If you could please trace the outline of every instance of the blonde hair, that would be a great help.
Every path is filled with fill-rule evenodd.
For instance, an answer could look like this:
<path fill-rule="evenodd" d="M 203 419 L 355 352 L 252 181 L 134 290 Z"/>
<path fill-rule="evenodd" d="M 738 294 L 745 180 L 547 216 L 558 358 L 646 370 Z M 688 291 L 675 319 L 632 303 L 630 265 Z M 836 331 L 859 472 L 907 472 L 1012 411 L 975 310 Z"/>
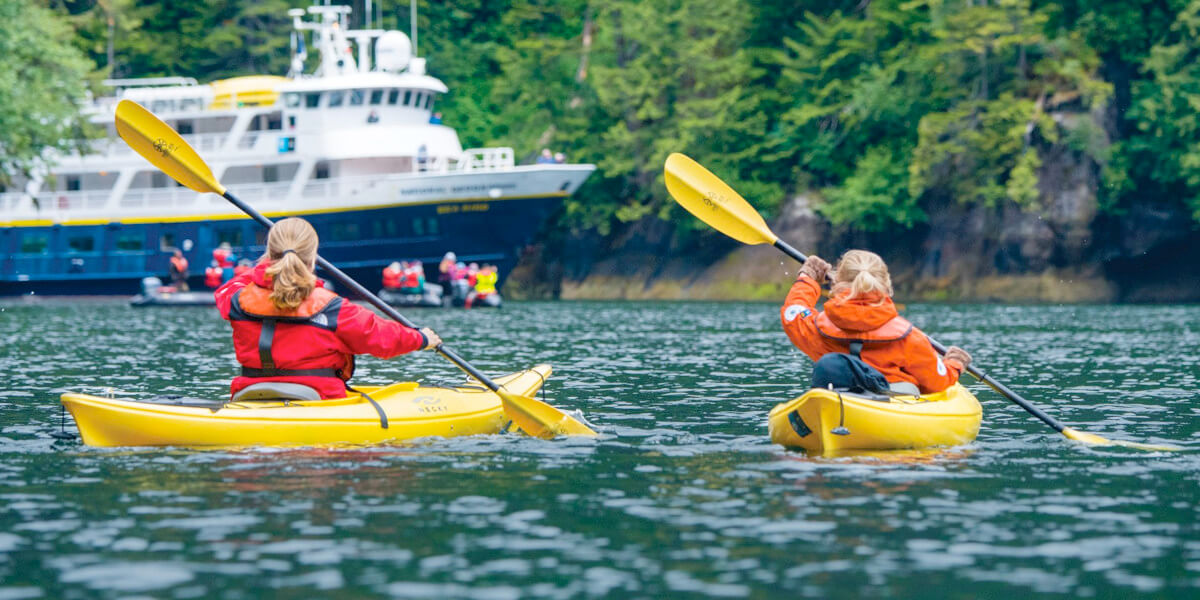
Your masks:
<path fill-rule="evenodd" d="M 316 278 L 313 270 L 317 254 L 318 237 L 314 229 L 307 221 L 297 218 L 286 218 L 275 223 L 268 233 L 266 251 L 261 260 L 271 262 L 265 273 L 273 280 L 273 290 L 269 297 L 273 304 L 280 309 L 294 309 L 307 299 L 315 287 Z"/>
<path fill-rule="evenodd" d="M 889 272 L 886 264 L 881 257 L 874 253 L 862 250 L 851 250 L 843 254 L 836 267 L 836 283 L 833 288 L 835 293 L 845 290 L 849 290 L 849 299 L 877 293 L 889 298 L 894 294 Z"/>

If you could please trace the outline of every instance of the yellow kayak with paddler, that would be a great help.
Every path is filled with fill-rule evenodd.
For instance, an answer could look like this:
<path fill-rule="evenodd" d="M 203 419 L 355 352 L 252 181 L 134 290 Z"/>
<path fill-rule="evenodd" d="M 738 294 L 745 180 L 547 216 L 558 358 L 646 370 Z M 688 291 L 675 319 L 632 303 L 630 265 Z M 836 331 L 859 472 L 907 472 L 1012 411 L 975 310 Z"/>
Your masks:
<path fill-rule="evenodd" d="M 511 426 L 498 395 L 483 387 L 469 384 L 451 388 L 424 386 L 414 382 L 401 382 L 386 386 L 358 386 L 354 389 L 365 392 L 375 404 L 356 392 L 337 400 L 212 400 L 164 399 L 144 401 L 119 399 L 74 393 L 63 394 L 60 399 L 76 421 L 83 443 L 93 446 L 289 446 L 339 444 L 368 444 L 435 436 L 448 437 L 505 432 Z M 495 379 L 496 383 L 515 395 L 532 396 L 540 389 L 551 372 L 550 365 L 538 365 L 530 369 Z"/>
<path fill-rule="evenodd" d="M 812 389 L 791 401 L 779 404 L 771 410 L 768 419 L 770 438 L 775 444 L 819 454 L 835 453 L 842 450 L 877 450 L 923 448 L 964 444 L 976 439 L 981 424 L 982 410 L 977 398 L 961 384 L 956 384 L 942 392 L 922 395 L 871 396 L 821 389 Z"/>

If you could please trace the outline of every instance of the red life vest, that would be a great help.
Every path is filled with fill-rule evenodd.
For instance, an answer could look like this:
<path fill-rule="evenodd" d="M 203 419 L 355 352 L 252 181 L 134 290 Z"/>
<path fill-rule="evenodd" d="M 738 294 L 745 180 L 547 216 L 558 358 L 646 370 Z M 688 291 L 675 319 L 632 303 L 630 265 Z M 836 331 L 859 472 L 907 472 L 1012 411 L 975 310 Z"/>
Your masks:
<path fill-rule="evenodd" d="M 225 268 L 233 266 L 233 263 L 228 259 L 231 255 L 231 251 L 221 248 L 213 249 L 212 257 L 213 255 L 213 260 L 217 261 L 219 267 Z"/>
<path fill-rule="evenodd" d="M 270 299 L 271 290 L 250 284 L 232 295 L 229 316 L 230 321 L 256 321 L 262 324 L 258 341 L 258 356 L 261 367 L 242 366 L 242 376 L 253 378 L 278 377 L 337 377 L 344 382 L 350 378 L 354 370 L 354 354 L 341 354 L 344 366 L 336 368 L 291 369 L 278 367 L 272 354 L 272 347 L 278 322 L 312 327 L 330 332 L 336 331 L 343 299 L 334 293 L 323 288 L 316 288 L 296 309 L 279 309 Z"/>
<path fill-rule="evenodd" d="M 174 272 L 179 273 L 185 273 L 188 268 L 188 261 L 184 258 L 180 256 L 172 256 L 170 259 L 171 266 Z"/>
<path fill-rule="evenodd" d="M 388 267 L 383 270 L 383 284 L 384 288 L 401 288 L 403 272 L 397 268 Z"/>
<path fill-rule="evenodd" d="M 217 267 L 210 267 L 205 270 L 205 286 L 215 289 L 218 288 L 222 285 L 222 278 L 223 272 L 221 268 Z"/>
<path fill-rule="evenodd" d="M 408 289 L 415 289 L 420 287 L 421 281 L 420 275 L 414 270 L 410 271 L 406 271 L 401 280 L 401 287 Z"/>

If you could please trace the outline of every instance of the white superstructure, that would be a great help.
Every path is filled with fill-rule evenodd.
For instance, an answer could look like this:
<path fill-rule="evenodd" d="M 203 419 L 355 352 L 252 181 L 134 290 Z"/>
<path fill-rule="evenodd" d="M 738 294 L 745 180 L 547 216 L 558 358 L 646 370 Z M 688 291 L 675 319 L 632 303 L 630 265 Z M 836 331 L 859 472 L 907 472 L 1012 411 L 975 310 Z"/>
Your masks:
<path fill-rule="evenodd" d="M 348 6 L 318 6 L 290 11 L 295 27 L 292 71 L 287 77 L 251 76 L 200 84 L 186 77 L 110 81 L 114 96 L 98 99 L 91 108 L 94 120 L 107 128 L 108 138 L 95 142 L 93 154 L 61 158 L 52 172 L 0 192 L 0 226 L 72 225 L 113 222 L 144 223 L 233 218 L 242 216 L 217 195 L 197 194 L 174 183 L 117 139 L 111 116 L 120 98 L 138 101 L 177 130 L 205 158 L 222 184 L 266 214 L 312 214 L 391 206 L 477 200 L 500 201 L 507 199 L 570 195 L 595 168 L 585 164 L 541 164 L 516 167 L 511 147 L 463 149 L 455 131 L 437 119 L 436 100 L 448 91 L 441 81 L 425 73 L 425 59 L 413 57 L 408 37 L 396 31 L 345 29 Z M 303 74 L 306 34 L 321 60 L 313 73 Z"/>

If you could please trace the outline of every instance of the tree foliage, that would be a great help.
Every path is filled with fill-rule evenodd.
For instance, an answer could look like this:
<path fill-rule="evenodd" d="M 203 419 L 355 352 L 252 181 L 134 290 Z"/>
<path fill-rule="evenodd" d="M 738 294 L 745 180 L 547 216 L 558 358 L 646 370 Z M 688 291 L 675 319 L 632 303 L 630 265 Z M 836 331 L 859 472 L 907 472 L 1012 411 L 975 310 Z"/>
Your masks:
<path fill-rule="evenodd" d="M 868 230 L 912 227 L 924 221 L 936 201 L 1043 211 L 1040 175 L 1049 150 L 1069 150 L 1100 173 L 1104 207 L 1118 211 L 1141 202 L 1184 202 L 1200 221 L 1200 45 L 1200 0 L 764 0 L 455 0 L 419 0 L 419 52 L 452 90 L 439 106 L 466 146 L 504 144 L 528 159 L 545 146 L 599 166 L 597 174 L 567 204 L 565 223 L 606 233 L 619 223 L 653 216 L 696 227 L 667 200 L 662 181 L 662 162 L 671 151 L 686 152 L 717 173 L 768 215 L 791 193 L 815 188 L 823 199 L 816 208 L 834 222 Z M 48 0 L 75 29 L 74 44 L 108 76 L 184 75 L 210 80 L 241 74 L 286 72 L 288 8 L 307 4 L 302 0 Z M 410 29 L 408 3 L 388 3 L 378 16 L 386 28 Z"/>
<path fill-rule="evenodd" d="M 26 178 L 46 165 L 56 152 L 72 152 L 88 136 L 87 124 L 81 112 L 86 92 L 86 78 L 93 67 L 82 54 L 66 41 L 70 39 L 70 28 L 51 12 L 27 0 L 0 0 L 0 54 L 5 64 L 0 70 L 0 184 L 8 186 L 18 175 Z"/>

